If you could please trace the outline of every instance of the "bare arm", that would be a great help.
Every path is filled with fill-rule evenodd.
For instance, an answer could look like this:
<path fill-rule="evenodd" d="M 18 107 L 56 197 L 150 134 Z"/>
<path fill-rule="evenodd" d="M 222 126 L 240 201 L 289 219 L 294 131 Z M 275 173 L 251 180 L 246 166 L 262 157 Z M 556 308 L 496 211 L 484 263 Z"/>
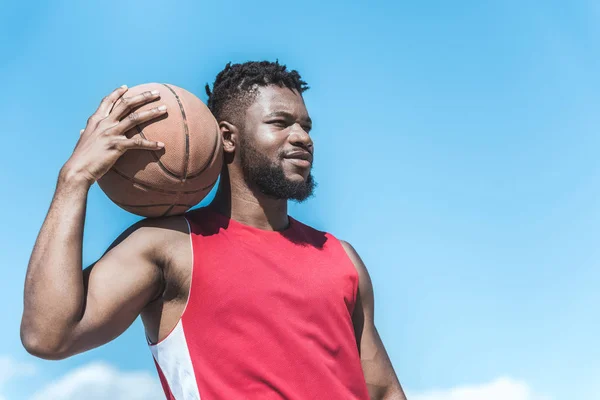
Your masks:
<path fill-rule="evenodd" d="M 353 320 L 363 371 L 371 399 L 384 400 L 406 400 L 406 398 L 381 339 L 374 324 L 374 297 L 372 283 L 365 265 L 353 247 L 349 243 L 341 241 L 343 246 L 358 271 L 359 277 L 359 286 Z"/>
<path fill-rule="evenodd" d="M 141 243 L 137 243 L 141 230 L 119 239 L 125 242 L 112 248 L 93 268 L 82 272 L 82 242 L 88 189 L 94 182 L 103 175 L 127 149 L 159 149 L 159 144 L 139 138 L 126 139 L 123 133 L 137 124 L 153 119 L 164 113 L 156 109 L 129 115 L 132 107 L 157 99 L 158 95 L 145 94 L 133 97 L 113 109 L 114 104 L 126 92 L 126 88 L 119 88 L 104 99 L 95 114 L 90 118 L 70 159 L 61 170 L 53 200 L 37 239 L 29 263 L 25 284 L 24 309 L 21 326 L 21 339 L 26 349 L 33 354 L 45 358 L 62 358 L 96 346 L 113 338 L 133 322 L 135 313 L 156 294 L 159 274 L 150 260 L 151 255 Z"/>
<path fill-rule="evenodd" d="M 38 268 L 30 268 L 26 281 L 25 306 L 21 329 L 23 343 L 28 351 L 34 355 L 48 359 L 62 359 L 104 344 L 117 337 L 128 328 L 146 305 L 159 296 L 163 287 L 162 272 L 156 262 L 153 230 L 158 229 L 139 223 L 130 228 L 118 238 L 107 253 L 97 262 L 83 271 L 73 263 L 56 264 L 50 263 L 37 263 Z M 72 271 L 66 271 L 66 267 L 74 267 Z"/>

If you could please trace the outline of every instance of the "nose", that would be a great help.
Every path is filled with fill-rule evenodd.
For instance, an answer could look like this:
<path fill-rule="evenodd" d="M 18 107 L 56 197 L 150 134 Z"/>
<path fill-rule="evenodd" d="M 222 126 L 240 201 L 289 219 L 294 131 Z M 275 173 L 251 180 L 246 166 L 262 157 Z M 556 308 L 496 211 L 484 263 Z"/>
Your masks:
<path fill-rule="evenodd" d="M 314 144 L 308 132 L 305 131 L 300 124 L 296 123 L 293 127 L 292 131 L 290 135 L 290 141 L 293 145 L 304 148 L 312 153 Z"/>

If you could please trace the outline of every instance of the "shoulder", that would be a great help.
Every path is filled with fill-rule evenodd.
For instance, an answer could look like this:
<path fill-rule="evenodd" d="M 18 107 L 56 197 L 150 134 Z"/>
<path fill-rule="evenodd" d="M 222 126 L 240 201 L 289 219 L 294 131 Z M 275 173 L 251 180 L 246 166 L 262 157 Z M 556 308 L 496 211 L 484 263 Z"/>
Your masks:
<path fill-rule="evenodd" d="M 182 216 L 171 216 L 173 217 L 143 219 L 133 224 L 122 233 L 112 244 L 108 249 L 107 253 L 117 246 L 128 252 L 137 253 L 141 256 L 145 255 L 151 258 L 157 258 L 160 254 L 161 250 L 173 244 L 173 242 L 187 237 L 188 231 L 188 225 L 186 219 Z"/>
<path fill-rule="evenodd" d="M 124 233 L 130 236 L 136 236 L 153 242 L 169 238 L 169 236 L 188 233 L 188 224 L 185 217 L 181 215 L 162 218 L 143 219 L 130 226 Z"/>
<path fill-rule="evenodd" d="M 358 254 L 354 248 L 351 244 L 344 240 L 339 239 L 340 242 L 342 246 L 348 255 L 351 259 L 354 258 L 358 257 Z"/>
<path fill-rule="evenodd" d="M 359 255 L 355 249 L 351 244 L 344 240 L 338 239 L 342 247 L 346 253 L 357 269 L 366 269 L 363 262 Z"/>
<path fill-rule="evenodd" d="M 180 234 L 182 233 L 187 234 L 189 231 L 187 219 L 184 215 L 179 215 L 177 216 L 173 216 L 161 218 L 144 219 L 133 225 L 137 231 L 145 235 L 155 238 L 164 238 L 165 235 L 174 234 Z"/>
<path fill-rule="evenodd" d="M 346 253 L 354 265 L 356 269 L 359 276 L 359 284 L 363 291 L 369 290 L 372 286 L 371 280 L 366 266 L 361 258 L 358 253 L 352 245 L 346 241 L 340 239 L 340 242 Z"/>
<path fill-rule="evenodd" d="M 338 239 L 341 245 L 348 256 L 358 269 L 361 265 L 364 269 L 364 264 L 361 259 L 359 255 L 353 246 L 348 242 L 344 240 Z"/>

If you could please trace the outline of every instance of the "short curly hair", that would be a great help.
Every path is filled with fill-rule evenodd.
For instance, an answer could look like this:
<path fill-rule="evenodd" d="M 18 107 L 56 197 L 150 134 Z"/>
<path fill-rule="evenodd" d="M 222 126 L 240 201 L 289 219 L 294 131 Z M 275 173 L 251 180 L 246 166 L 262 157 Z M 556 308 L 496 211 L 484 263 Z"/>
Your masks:
<path fill-rule="evenodd" d="M 289 88 L 301 94 L 310 88 L 296 70 L 288 70 L 286 66 L 281 64 L 277 61 L 273 62 L 267 61 L 252 61 L 239 64 L 228 63 L 225 67 L 216 77 L 212 89 L 206 84 L 206 92 L 208 96 L 207 106 L 219 122 L 225 120 L 235 124 L 241 123 L 241 117 L 247 108 L 254 100 L 257 93 L 257 88 L 272 85 Z"/>

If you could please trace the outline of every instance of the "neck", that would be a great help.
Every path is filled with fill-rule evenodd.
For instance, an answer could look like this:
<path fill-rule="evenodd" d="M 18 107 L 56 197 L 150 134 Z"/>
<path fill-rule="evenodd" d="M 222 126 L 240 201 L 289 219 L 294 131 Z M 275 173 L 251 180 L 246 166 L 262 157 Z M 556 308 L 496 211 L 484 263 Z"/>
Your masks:
<path fill-rule="evenodd" d="M 218 189 L 214 199 L 210 205 L 216 211 L 236 221 L 261 229 L 278 231 L 286 229 L 289 225 L 289 221 L 287 213 L 287 199 L 276 199 L 265 195 L 256 188 L 251 187 L 246 184 L 241 171 L 234 170 L 230 171 L 227 167 L 224 167 L 221 175 Z"/>

